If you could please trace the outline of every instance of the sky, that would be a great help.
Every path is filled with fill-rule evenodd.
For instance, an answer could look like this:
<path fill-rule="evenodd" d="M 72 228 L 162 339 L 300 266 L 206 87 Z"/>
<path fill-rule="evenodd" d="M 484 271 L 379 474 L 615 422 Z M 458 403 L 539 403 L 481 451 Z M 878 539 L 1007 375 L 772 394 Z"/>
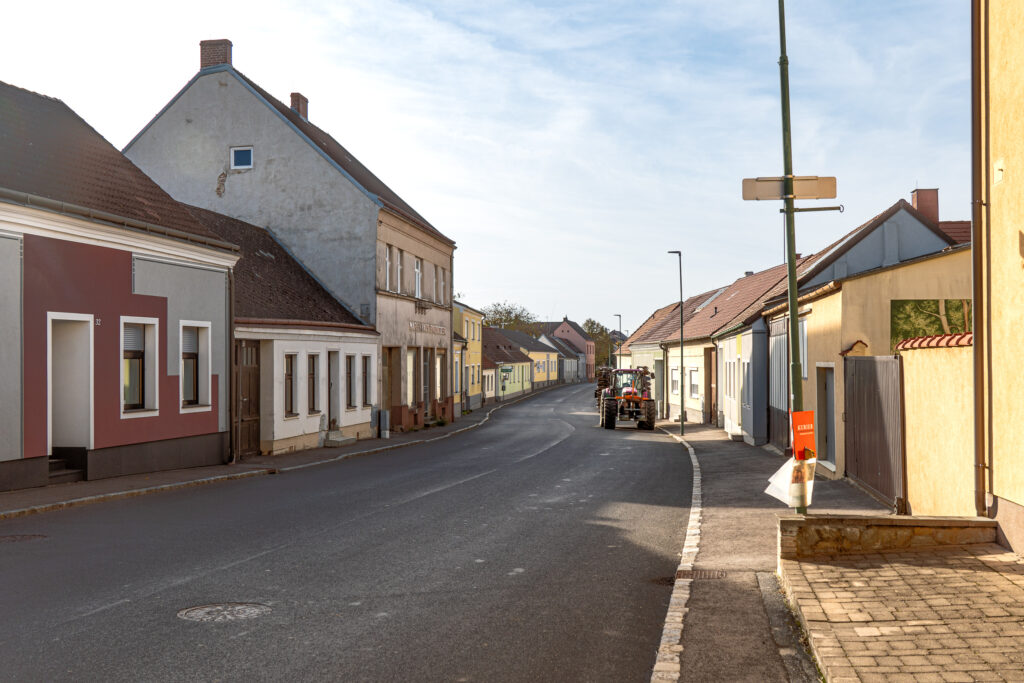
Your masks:
<path fill-rule="evenodd" d="M 309 98 L 309 119 L 334 137 L 456 244 L 454 287 L 462 301 L 477 308 L 499 301 L 518 302 L 543 320 L 593 318 L 607 327 L 633 331 L 654 309 L 679 299 L 679 269 L 672 249 L 683 250 L 684 296 L 712 289 L 784 261 L 783 224 L 778 202 L 743 202 L 742 178 L 782 175 L 778 5 L 772 0 L 675 0 L 567 2 L 340 0 L 321 2 L 70 2 L 37 1 L 5 7 L 6 34 L 0 44 L 0 80 L 61 99 L 118 148 L 122 148 L 198 70 L 200 39 L 230 38 L 235 67 L 285 103 L 294 90 Z M 785 8 L 790 69 L 794 173 L 837 177 L 838 197 L 798 205 L 843 205 L 846 211 L 797 214 L 797 252 L 812 254 L 918 188 L 939 188 L 941 220 L 970 218 L 970 4 L 961 0 L 789 0 Z"/>

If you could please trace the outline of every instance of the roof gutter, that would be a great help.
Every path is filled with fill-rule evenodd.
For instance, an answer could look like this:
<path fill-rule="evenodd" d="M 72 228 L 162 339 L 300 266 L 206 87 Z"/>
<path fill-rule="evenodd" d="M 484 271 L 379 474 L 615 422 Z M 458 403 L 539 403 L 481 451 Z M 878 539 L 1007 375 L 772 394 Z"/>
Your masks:
<path fill-rule="evenodd" d="M 990 233 L 988 157 L 990 146 L 988 123 L 989 114 L 988 99 L 988 47 L 989 43 L 988 5 L 980 0 L 973 0 L 971 4 L 972 63 L 971 105 L 972 111 L 972 249 L 973 313 L 974 435 L 975 503 L 977 516 L 988 516 L 986 477 L 988 442 L 991 406 L 985 403 L 991 387 L 991 375 L 985 371 L 990 368 L 989 313 L 991 298 L 986 290 L 990 280 Z"/>
<path fill-rule="evenodd" d="M 841 289 L 841 283 L 834 281 L 830 281 L 829 283 L 799 297 L 797 301 L 798 305 L 816 300 Z M 762 316 L 770 316 L 788 309 L 788 302 L 778 305 L 763 312 Z"/>
<path fill-rule="evenodd" d="M 345 329 L 357 331 L 370 332 L 380 335 L 373 327 L 366 325 L 325 321 L 316 321 L 281 319 L 236 317 L 234 320 L 235 325 L 271 326 L 280 327 L 284 326 L 297 327 L 314 327 L 336 329 Z"/>
<path fill-rule="evenodd" d="M 732 326 L 724 329 L 711 335 L 711 339 L 714 340 L 718 338 L 723 337 L 741 329 L 747 325 L 743 322 L 739 322 Z"/>
<path fill-rule="evenodd" d="M 0 187 L 0 201 L 33 208 L 38 208 L 56 213 L 99 221 L 115 226 L 176 239 L 191 243 L 239 254 L 239 247 L 229 243 L 165 227 L 70 203 Z"/>

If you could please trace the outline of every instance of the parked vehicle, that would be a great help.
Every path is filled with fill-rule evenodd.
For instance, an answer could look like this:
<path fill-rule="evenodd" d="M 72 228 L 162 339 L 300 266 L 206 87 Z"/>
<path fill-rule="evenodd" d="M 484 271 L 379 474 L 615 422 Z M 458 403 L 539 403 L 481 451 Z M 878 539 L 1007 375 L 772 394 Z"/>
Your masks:
<path fill-rule="evenodd" d="M 609 429 L 614 429 L 617 421 L 636 421 L 636 429 L 653 430 L 657 415 L 656 403 L 651 396 L 650 384 L 654 376 L 646 366 L 635 369 L 623 369 L 599 368 L 597 375 L 598 386 L 595 392 L 599 416 L 599 426 Z"/>

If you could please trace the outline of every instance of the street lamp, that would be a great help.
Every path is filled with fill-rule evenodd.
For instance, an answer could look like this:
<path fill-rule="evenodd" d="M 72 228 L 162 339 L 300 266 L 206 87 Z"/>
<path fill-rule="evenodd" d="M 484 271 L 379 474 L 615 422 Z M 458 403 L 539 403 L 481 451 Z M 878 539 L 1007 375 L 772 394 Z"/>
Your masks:
<path fill-rule="evenodd" d="M 621 366 L 621 341 L 617 340 L 617 348 L 619 351 L 615 367 L 620 370 Z M 621 314 L 612 314 L 618 318 L 618 325 L 619 339 L 621 339 L 621 332 L 622 328 L 621 323 Z"/>
<path fill-rule="evenodd" d="M 682 272 L 681 251 L 677 250 L 671 250 L 666 253 L 672 254 L 676 254 L 678 258 L 679 282 L 680 287 L 679 304 L 680 346 L 680 376 L 679 380 L 680 384 L 680 435 L 684 435 L 685 410 L 684 395 L 682 387 L 683 383 L 683 320 L 684 316 L 683 307 L 683 279 Z"/>

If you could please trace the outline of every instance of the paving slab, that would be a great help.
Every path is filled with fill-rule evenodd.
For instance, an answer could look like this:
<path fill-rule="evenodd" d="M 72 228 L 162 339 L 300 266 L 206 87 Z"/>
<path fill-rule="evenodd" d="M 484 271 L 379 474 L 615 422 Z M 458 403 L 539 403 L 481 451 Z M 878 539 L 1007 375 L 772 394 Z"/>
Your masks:
<path fill-rule="evenodd" d="M 981 681 L 1024 681 L 1024 558 L 996 544 L 973 544 L 926 549 L 838 555 L 780 561 L 783 586 L 802 620 L 821 669 L 828 681 Z"/>

